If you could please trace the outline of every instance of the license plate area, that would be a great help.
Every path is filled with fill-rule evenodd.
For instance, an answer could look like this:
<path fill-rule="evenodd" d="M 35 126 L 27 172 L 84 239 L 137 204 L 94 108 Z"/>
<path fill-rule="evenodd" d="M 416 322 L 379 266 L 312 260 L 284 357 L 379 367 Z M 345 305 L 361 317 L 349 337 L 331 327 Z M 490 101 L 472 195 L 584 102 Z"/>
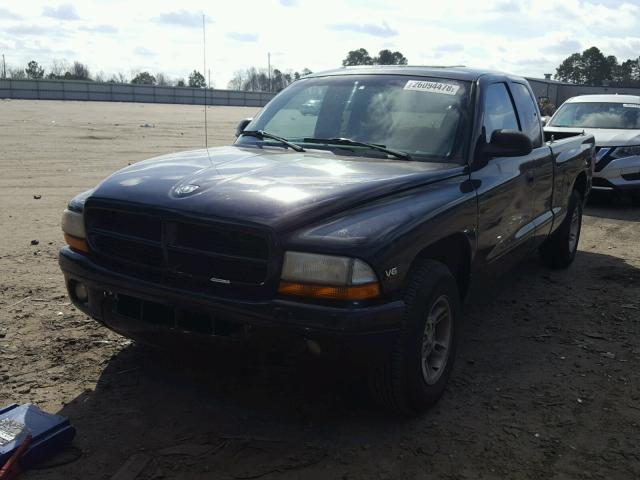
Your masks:
<path fill-rule="evenodd" d="M 240 323 L 232 322 L 219 315 L 215 315 L 205 312 L 184 309 L 123 294 L 116 294 L 113 309 L 115 314 L 156 327 L 172 329 L 184 332 L 216 336 L 234 336 L 242 334 L 245 327 Z"/>

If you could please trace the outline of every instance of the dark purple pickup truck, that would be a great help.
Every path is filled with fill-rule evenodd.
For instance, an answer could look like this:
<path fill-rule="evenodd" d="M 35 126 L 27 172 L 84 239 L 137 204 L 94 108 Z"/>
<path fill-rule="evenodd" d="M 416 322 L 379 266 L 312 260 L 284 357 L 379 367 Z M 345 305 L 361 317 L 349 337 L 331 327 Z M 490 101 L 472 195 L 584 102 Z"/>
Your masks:
<path fill-rule="evenodd" d="M 130 165 L 70 202 L 61 222 L 68 245 L 60 251 L 60 263 L 72 301 L 81 310 L 122 335 L 166 346 L 188 341 L 222 342 L 285 333 L 308 343 L 317 354 L 339 347 L 366 355 L 373 395 L 387 406 L 406 413 L 420 412 L 440 398 L 452 371 L 463 302 L 471 286 L 498 275 L 536 249 L 545 263 L 554 268 L 568 267 L 576 256 L 583 206 L 591 185 L 595 140 L 588 134 L 546 143 L 533 93 L 524 79 L 504 74 L 460 68 L 399 67 L 342 69 L 306 76 L 280 93 L 253 119 L 240 122 L 234 145 L 173 154 Z"/>

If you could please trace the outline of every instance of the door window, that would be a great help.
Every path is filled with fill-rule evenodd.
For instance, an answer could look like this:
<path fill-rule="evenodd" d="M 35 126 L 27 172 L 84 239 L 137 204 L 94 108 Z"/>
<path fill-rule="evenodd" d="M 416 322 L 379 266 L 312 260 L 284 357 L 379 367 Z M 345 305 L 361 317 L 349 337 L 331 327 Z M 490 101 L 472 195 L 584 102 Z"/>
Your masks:
<path fill-rule="evenodd" d="M 494 131 L 502 129 L 519 130 L 518 124 L 514 108 L 508 91 L 504 83 L 495 83 L 488 86 L 485 98 L 484 126 L 486 134 L 486 141 L 488 144 Z"/>

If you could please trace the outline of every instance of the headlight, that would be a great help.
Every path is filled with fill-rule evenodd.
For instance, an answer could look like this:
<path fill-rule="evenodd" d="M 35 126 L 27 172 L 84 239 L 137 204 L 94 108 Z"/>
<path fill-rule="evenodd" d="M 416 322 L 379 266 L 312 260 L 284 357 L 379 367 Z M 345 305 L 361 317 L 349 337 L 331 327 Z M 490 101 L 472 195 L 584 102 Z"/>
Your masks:
<path fill-rule="evenodd" d="M 65 209 L 62 216 L 61 225 L 64 235 L 65 240 L 72 249 L 83 252 L 88 252 L 88 247 L 85 239 L 86 237 L 83 214 L 69 209 Z"/>
<path fill-rule="evenodd" d="M 628 146 L 618 147 L 610 154 L 614 158 L 622 158 L 634 156 L 640 156 L 640 145 L 636 145 L 634 146 Z"/>
<path fill-rule="evenodd" d="M 379 284 L 375 273 L 371 267 L 361 260 L 355 258 L 297 252 L 286 252 L 284 260 L 279 291 L 284 294 L 338 300 L 362 300 L 378 296 L 380 292 Z"/>
<path fill-rule="evenodd" d="M 64 233 L 71 235 L 78 238 L 85 238 L 86 236 L 84 224 L 83 214 L 78 212 L 67 209 L 65 209 L 63 213 L 61 223 L 61 227 Z"/>

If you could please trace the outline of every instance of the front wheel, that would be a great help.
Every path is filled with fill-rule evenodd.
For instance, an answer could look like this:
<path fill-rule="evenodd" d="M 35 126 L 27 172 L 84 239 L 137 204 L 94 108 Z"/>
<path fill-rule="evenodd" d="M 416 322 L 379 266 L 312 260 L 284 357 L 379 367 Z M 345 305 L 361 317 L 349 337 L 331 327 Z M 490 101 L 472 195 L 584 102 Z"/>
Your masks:
<path fill-rule="evenodd" d="M 556 269 L 568 267 L 574 260 L 577 252 L 581 229 L 583 208 L 582 196 L 575 189 L 571 195 L 568 209 L 566 217 L 561 225 L 540 247 L 540 253 L 543 263 L 549 267 Z"/>
<path fill-rule="evenodd" d="M 444 392 L 453 367 L 458 337 L 457 331 L 461 315 L 461 306 L 457 283 L 448 268 L 440 262 L 433 260 L 423 260 L 411 277 L 405 298 L 406 307 L 401 328 L 391 353 L 372 373 L 370 383 L 373 397 L 386 407 L 404 414 L 416 414 L 422 412 L 437 401 Z"/>

